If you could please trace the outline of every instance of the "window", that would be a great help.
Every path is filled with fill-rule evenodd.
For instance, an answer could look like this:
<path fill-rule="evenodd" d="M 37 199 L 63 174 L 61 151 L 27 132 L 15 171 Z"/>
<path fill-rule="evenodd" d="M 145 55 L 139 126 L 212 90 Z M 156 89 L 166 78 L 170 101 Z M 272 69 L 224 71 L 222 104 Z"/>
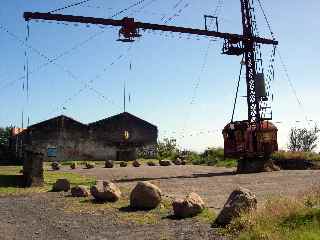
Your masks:
<path fill-rule="evenodd" d="M 56 157 L 57 155 L 57 148 L 55 147 L 49 147 L 51 148 L 47 148 L 47 156 L 50 157 Z"/>

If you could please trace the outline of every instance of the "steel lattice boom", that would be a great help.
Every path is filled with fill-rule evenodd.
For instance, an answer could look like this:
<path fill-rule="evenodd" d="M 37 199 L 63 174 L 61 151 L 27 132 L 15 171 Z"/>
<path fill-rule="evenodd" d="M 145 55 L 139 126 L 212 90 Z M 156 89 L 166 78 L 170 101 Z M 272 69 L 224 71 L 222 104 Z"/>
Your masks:
<path fill-rule="evenodd" d="M 140 22 L 136 22 L 133 18 L 128 18 L 126 17 L 121 20 L 110 19 L 69 15 L 33 12 L 24 12 L 24 18 L 26 21 L 33 20 L 39 20 L 58 21 L 78 23 L 103 25 L 120 27 L 119 34 L 119 40 L 126 42 L 132 42 L 137 37 L 141 36 L 139 32 L 140 29 L 182 33 L 212 37 L 224 39 L 225 43 L 223 49 L 223 53 L 229 55 L 244 55 L 245 59 L 246 69 L 247 98 L 248 108 L 248 120 L 250 124 L 258 125 L 263 120 L 260 107 L 261 98 L 256 93 L 255 79 L 257 74 L 256 69 L 255 49 L 257 44 L 261 44 L 278 45 L 278 41 L 272 39 L 268 39 L 255 36 L 253 29 L 252 11 L 252 7 L 249 0 L 240 0 L 241 4 L 243 34 L 226 33 L 217 31 L 210 31 L 206 29 L 198 29 L 165 25 Z"/>

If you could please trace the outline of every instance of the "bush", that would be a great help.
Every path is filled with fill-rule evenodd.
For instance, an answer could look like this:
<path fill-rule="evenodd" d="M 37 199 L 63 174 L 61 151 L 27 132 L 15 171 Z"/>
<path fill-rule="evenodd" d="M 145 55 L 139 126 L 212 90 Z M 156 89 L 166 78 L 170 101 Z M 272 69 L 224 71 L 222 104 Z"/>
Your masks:
<path fill-rule="evenodd" d="M 157 145 L 157 149 L 158 157 L 159 160 L 166 159 L 175 160 L 179 155 L 179 151 L 177 147 L 176 139 L 172 138 L 171 139 L 167 138 L 166 137 L 163 141 L 159 141 Z"/>
<path fill-rule="evenodd" d="M 222 167 L 234 167 L 237 165 L 237 161 L 234 159 L 225 159 L 224 156 L 224 152 L 223 148 L 208 148 L 208 149 L 203 152 L 204 153 L 199 154 L 195 152 L 190 152 L 188 156 L 188 160 L 192 162 L 192 164 L 197 165 L 204 165 Z"/>
<path fill-rule="evenodd" d="M 316 161 L 320 161 L 320 154 L 315 153 L 311 152 L 302 152 L 284 151 L 278 151 L 273 154 L 272 157 L 275 160 L 303 160 Z"/>

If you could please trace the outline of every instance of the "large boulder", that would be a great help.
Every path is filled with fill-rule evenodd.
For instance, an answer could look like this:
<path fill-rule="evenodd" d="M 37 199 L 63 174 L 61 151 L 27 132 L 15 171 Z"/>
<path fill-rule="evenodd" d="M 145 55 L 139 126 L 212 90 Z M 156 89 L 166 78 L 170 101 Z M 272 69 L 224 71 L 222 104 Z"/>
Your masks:
<path fill-rule="evenodd" d="M 119 188 L 113 183 L 108 181 L 98 181 L 96 185 L 91 187 L 90 191 L 92 195 L 96 200 L 101 201 L 115 202 L 119 200 L 121 197 L 121 192 Z"/>
<path fill-rule="evenodd" d="M 55 170 L 60 170 L 61 166 L 60 163 L 55 161 L 56 162 L 52 162 L 51 166 L 53 171 L 54 170 L 57 171 Z"/>
<path fill-rule="evenodd" d="M 114 166 L 114 162 L 111 160 L 106 160 L 105 163 L 105 168 L 113 168 Z"/>
<path fill-rule="evenodd" d="M 162 166 L 170 166 L 171 165 L 171 161 L 169 160 L 159 160 L 159 165 Z"/>
<path fill-rule="evenodd" d="M 141 163 L 136 160 L 134 160 L 132 164 L 134 168 L 135 167 L 140 167 L 141 165 Z"/>
<path fill-rule="evenodd" d="M 57 192 L 64 191 L 66 192 L 70 190 L 70 182 L 66 179 L 59 179 L 54 183 L 52 191 Z"/>
<path fill-rule="evenodd" d="M 173 207 L 174 215 L 179 218 L 183 218 L 195 216 L 203 211 L 205 207 L 205 204 L 199 195 L 193 192 L 192 192 L 184 199 L 177 199 L 173 201 L 172 205 Z"/>
<path fill-rule="evenodd" d="M 72 188 L 71 189 L 71 195 L 74 197 L 86 197 L 90 195 L 90 193 L 87 187 L 86 186 L 78 185 L 80 186 L 76 186 Z"/>
<path fill-rule="evenodd" d="M 136 209 L 147 210 L 156 208 L 160 203 L 161 201 L 161 195 L 162 195 L 161 191 L 158 187 L 154 185 L 149 182 L 138 182 L 134 189 L 132 191 L 130 195 L 130 207 L 134 209 Z"/>
<path fill-rule="evenodd" d="M 248 213 L 257 209 L 257 201 L 256 196 L 247 189 L 239 187 L 239 188 L 233 191 L 229 197 L 222 210 L 216 219 L 214 223 L 214 225 L 223 226 L 230 224 L 232 220 L 239 217 L 243 213 Z"/>

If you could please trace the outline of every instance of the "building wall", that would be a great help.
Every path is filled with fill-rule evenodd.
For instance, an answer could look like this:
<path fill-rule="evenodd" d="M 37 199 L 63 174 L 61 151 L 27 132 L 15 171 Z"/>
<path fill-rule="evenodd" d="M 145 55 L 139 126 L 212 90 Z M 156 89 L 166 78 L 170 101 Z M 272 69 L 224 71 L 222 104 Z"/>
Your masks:
<path fill-rule="evenodd" d="M 135 119 L 132 120 L 128 119 L 124 121 L 120 119 L 112 119 L 108 121 L 101 121 L 99 124 L 89 125 L 82 124 L 71 119 L 62 116 L 32 126 L 22 133 L 16 136 L 13 140 L 12 148 L 14 151 L 23 152 L 23 148 L 42 153 L 45 161 L 89 160 L 117 160 L 117 157 L 123 156 L 123 152 L 130 152 L 127 160 L 136 157 L 137 148 L 141 147 L 154 149 L 157 138 L 157 128 L 153 127 L 149 128 Z M 127 140 L 124 137 L 124 131 L 128 131 L 130 136 Z"/>

